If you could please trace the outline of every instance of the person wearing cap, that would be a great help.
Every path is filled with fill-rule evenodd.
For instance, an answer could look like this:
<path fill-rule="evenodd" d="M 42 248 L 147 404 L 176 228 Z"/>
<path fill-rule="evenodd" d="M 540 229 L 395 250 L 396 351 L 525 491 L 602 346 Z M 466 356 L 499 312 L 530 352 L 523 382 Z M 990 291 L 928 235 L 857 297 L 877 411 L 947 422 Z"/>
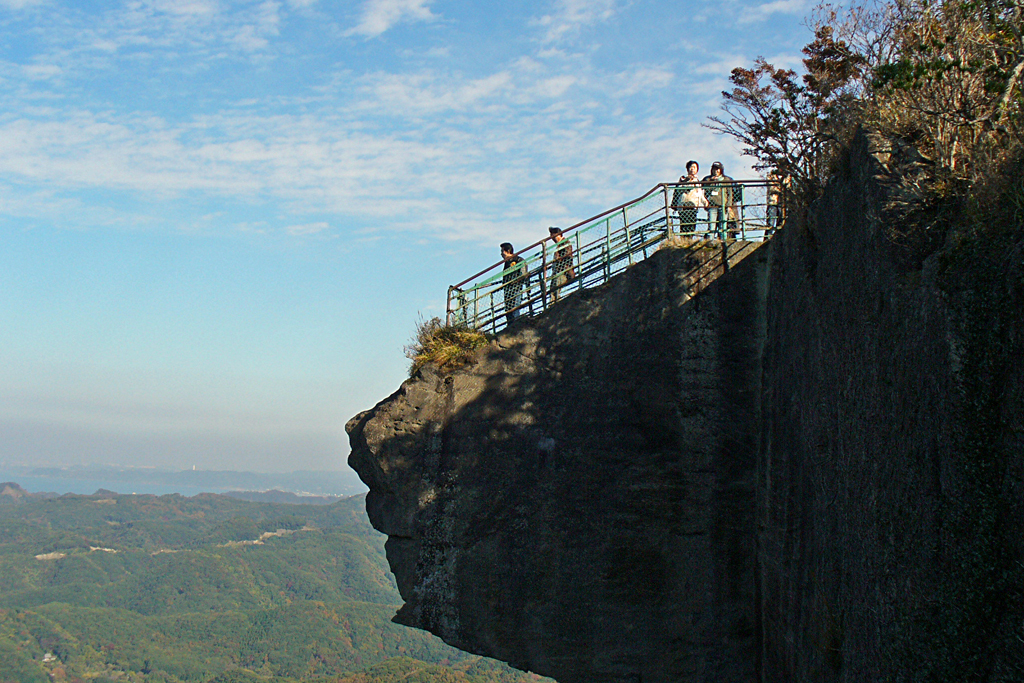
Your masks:
<path fill-rule="evenodd" d="M 716 233 L 720 239 L 725 239 L 726 222 L 729 217 L 730 210 L 733 206 L 733 179 L 724 174 L 724 165 L 719 161 L 714 161 L 711 167 L 711 173 L 702 179 L 705 194 L 708 200 L 708 209 L 709 228 L 716 227 L 709 235 Z"/>
<path fill-rule="evenodd" d="M 557 227 L 549 227 L 549 233 L 552 240 L 555 244 L 551 266 L 551 290 L 552 302 L 557 302 L 560 288 L 565 286 L 575 278 L 574 270 L 572 264 L 573 252 L 571 243 L 565 239 L 561 229 Z"/>
<path fill-rule="evenodd" d="M 504 262 L 504 269 L 502 277 L 504 299 L 507 323 L 511 323 L 520 313 L 519 308 L 523 290 L 528 274 L 528 268 L 526 262 L 520 256 L 516 255 L 512 244 L 507 242 L 500 245 L 501 255 Z"/>
<path fill-rule="evenodd" d="M 674 191 L 671 204 L 671 208 L 677 212 L 680 220 L 680 233 L 685 234 L 694 233 L 696 229 L 698 208 L 708 208 L 708 200 L 700 186 L 700 180 L 698 176 L 699 168 L 698 162 L 694 160 L 689 160 L 686 165 L 687 174 L 679 178 L 679 185 Z"/>

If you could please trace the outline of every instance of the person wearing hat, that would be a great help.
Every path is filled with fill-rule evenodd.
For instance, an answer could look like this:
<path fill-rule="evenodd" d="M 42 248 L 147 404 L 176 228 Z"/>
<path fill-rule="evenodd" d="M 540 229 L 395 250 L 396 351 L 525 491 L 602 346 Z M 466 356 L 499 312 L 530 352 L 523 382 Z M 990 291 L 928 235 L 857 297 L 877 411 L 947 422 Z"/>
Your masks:
<path fill-rule="evenodd" d="M 565 239 L 561 229 L 557 227 L 549 227 L 550 237 L 555 244 L 551 266 L 551 290 L 552 302 L 557 302 L 560 288 L 565 286 L 575 278 L 572 262 L 573 252 L 571 243 Z"/>
<path fill-rule="evenodd" d="M 733 204 L 733 179 L 724 174 L 724 166 L 719 160 L 712 163 L 710 175 L 704 177 L 702 181 L 705 185 L 705 194 L 708 200 L 708 209 L 709 229 L 716 228 L 709 235 L 716 233 L 720 239 L 725 239 L 726 222 Z"/>

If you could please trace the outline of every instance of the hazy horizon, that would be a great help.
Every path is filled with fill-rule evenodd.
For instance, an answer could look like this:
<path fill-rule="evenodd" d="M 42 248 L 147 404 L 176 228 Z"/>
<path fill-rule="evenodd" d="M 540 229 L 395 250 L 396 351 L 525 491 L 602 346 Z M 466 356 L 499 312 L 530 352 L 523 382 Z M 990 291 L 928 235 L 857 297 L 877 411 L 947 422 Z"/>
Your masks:
<path fill-rule="evenodd" d="M 7 469 L 28 469 L 70 471 L 87 470 L 137 471 L 145 472 L 183 473 L 188 472 L 222 473 L 231 472 L 273 475 L 274 474 L 313 473 L 325 472 L 357 475 L 348 466 L 332 469 L 291 469 L 283 470 L 235 469 L 208 469 L 188 467 L 184 468 L 164 467 L 152 465 L 134 465 L 118 463 L 103 463 L 99 462 L 62 464 L 46 463 L 32 463 L 12 461 L 0 461 L 0 470 Z"/>
<path fill-rule="evenodd" d="M 91 495 L 102 489 L 125 494 L 147 494 L 162 495 L 171 493 L 192 496 L 202 493 L 226 493 L 232 491 L 266 491 L 277 490 L 302 495 L 327 496 L 349 496 L 363 493 L 368 489 L 352 470 L 271 472 L 260 472 L 229 470 L 176 470 L 151 467 L 83 466 L 58 467 L 41 465 L 15 465 L 0 463 L 0 482 L 12 482 L 32 493 L 46 493 Z"/>

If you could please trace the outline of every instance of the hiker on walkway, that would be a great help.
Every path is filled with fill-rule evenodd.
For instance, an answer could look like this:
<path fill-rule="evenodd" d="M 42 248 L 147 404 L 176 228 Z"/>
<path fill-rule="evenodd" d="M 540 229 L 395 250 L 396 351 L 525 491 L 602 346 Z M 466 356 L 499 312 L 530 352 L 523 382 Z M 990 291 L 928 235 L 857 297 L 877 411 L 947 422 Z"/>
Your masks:
<path fill-rule="evenodd" d="M 549 233 L 555 245 L 551 267 L 551 290 L 552 302 L 557 302 L 560 289 L 571 282 L 575 277 L 572 261 L 573 257 L 573 251 L 571 243 L 565 239 L 561 229 L 557 227 L 549 227 Z"/>
<path fill-rule="evenodd" d="M 707 208 L 708 200 L 703 190 L 700 186 L 699 171 L 699 165 L 697 161 L 691 160 L 686 163 L 687 174 L 679 178 L 679 186 L 674 191 L 671 204 L 671 208 L 677 212 L 680 220 L 680 234 L 691 234 L 696 232 L 698 208 Z"/>
<path fill-rule="evenodd" d="M 528 277 L 528 265 L 520 256 L 516 255 L 511 243 L 506 242 L 500 245 L 501 255 L 504 262 L 504 270 L 502 278 L 506 317 L 506 321 L 510 324 L 520 313 L 519 308 L 522 297 L 522 293 Z M 530 295 L 527 291 L 527 300 Z"/>
<path fill-rule="evenodd" d="M 790 183 L 789 178 L 785 176 L 777 169 L 772 169 L 767 175 L 768 184 L 767 189 L 766 224 L 765 236 L 770 236 L 781 226 L 784 220 L 784 193 L 789 187 Z"/>
<path fill-rule="evenodd" d="M 709 235 L 716 233 L 719 239 L 725 239 L 726 221 L 735 222 L 734 189 L 733 179 L 724 174 L 724 167 L 720 161 L 715 161 L 712 165 L 710 174 L 702 179 L 705 194 L 708 200 Z"/>

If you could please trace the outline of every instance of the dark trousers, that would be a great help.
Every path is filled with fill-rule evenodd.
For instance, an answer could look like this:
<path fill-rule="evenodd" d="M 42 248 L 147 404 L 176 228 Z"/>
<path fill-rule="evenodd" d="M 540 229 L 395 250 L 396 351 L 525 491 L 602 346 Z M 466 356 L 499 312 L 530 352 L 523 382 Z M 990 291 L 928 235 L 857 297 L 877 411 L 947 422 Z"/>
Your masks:
<path fill-rule="evenodd" d="M 782 224 L 782 211 L 780 206 L 776 204 L 768 204 L 766 210 L 766 219 L 767 227 L 766 234 L 772 234 Z"/>
<path fill-rule="evenodd" d="M 506 290 L 505 295 L 505 306 L 507 323 L 510 323 L 518 317 L 520 312 L 518 309 L 522 296 L 521 291 L 510 292 Z"/>
<path fill-rule="evenodd" d="M 727 211 L 725 207 L 718 207 L 713 205 L 707 208 L 709 225 L 708 226 L 709 234 L 713 234 L 720 239 L 725 239 L 725 232 Z"/>
<path fill-rule="evenodd" d="M 696 232 L 697 218 L 698 211 L 696 207 L 685 207 L 676 209 L 680 220 L 680 233 L 684 234 Z"/>

